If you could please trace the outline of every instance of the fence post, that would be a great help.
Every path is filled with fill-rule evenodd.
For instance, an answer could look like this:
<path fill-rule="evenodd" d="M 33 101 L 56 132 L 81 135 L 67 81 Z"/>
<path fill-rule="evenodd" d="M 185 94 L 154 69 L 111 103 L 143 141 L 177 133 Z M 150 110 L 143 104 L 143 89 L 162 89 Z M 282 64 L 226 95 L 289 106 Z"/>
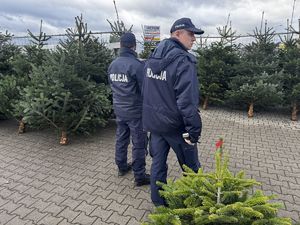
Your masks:
<path fill-rule="evenodd" d="M 298 24 L 299 28 L 298 29 L 299 39 L 300 41 L 300 19 L 298 19 Z"/>

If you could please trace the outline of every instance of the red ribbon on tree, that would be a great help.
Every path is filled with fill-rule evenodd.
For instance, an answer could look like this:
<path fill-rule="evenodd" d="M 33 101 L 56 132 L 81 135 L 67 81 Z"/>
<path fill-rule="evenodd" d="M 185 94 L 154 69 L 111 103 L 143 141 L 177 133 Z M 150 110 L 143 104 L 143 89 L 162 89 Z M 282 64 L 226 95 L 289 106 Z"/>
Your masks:
<path fill-rule="evenodd" d="M 223 143 L 223 138 L 219 138 L 219 139 L 216 143 L 216 151 L 220 153 L 221 157 L 222 156 L 223 150 L 223 145 L 224 141 Z"/>

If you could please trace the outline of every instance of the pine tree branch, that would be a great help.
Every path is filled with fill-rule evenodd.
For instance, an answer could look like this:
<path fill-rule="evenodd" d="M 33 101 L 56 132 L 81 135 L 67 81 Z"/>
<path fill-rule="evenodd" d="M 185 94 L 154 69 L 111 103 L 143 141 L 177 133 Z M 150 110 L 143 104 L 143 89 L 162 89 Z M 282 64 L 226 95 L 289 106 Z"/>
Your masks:
<path fill-rule="evenodd" d="M 76 125 L 74 129 L 71 130 L 74 132 L 75 132 L 84 120 L 86 116 L 90 106 L 91 105 L 87 106 L 80 120 L 77 125 Z"/>
<path fill-rule="evenodd" d="M 34 110 L 32 111 L 34 112 L 41 116 L 46 120 L 52 125 L 56 128 L 59 129 L 59 127 L 50 119 L 42 113 L 38 111 Z"/>

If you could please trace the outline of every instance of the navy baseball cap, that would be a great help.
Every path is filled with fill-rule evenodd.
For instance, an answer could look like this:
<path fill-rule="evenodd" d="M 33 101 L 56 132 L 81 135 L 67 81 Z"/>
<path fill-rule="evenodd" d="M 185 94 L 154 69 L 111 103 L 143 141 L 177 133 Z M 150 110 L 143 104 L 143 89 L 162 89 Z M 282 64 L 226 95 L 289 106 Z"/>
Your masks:
<path fill-rule="evenodd" d="M 136 46 L 136 39 L 134 34 L 129 32 L 125 33 L 121 36 L 120 41 L 120 46 L 122 47 L 126 47 L 130 48 Z"/>
<path fill-rule="evenodd" d="M 170 33 L 172 33 L 177 30 L 184 29 L 188 31 L 190 31 L 194 33 L 195 34 L 202 34 L 205 32 L 199 28 L 196 28 L 194 24 L 192 22 L 190 18 L 181 18 L 177 20 L 176 20 L 172 26 L 170 30 Z"/>

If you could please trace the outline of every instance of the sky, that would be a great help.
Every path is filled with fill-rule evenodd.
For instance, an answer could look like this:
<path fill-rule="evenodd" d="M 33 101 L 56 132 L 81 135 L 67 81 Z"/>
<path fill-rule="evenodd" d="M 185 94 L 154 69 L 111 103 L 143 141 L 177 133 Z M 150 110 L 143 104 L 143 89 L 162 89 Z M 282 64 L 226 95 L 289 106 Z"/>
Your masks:
<path fill-rule="evenodd" d="M 232 28 L 238 34 L 252 34 L 255 27 L 260 27 L 263 11 L 264 19 L 268 21 L 268 25 L 272 27 L 279 32 L 284 32 L 286 28 L 288 18 L 291 23 L 294 1 L 295 6 L 292 26 L 299 30 L 298 20 L 300 17 L 300 0 L 192 0 L 115 0 L 117 7 L 120 20 L 122 20 L 127 28 L 133 25 L 132 31 L 136 34 L 138 40 L 142 40 L 142 25 L 160 25 L 161 39 L 168 37 L 170 28 L 174 21 L 182 17 L 190 17 L 196 27 L 201 27 L 205 32 L 203 36 L 215 36 L 218 34 L 216 28 L 224 26 L 229 18 L 231 22 Z M 108 21 L 116 21 L 117 17 L 114 7 L 113 0 L 9 0 L 0 0 L 0 32 L 8 32 L 17 36 L 27 35 L 27 29 L 36 34 L 39 32 L 40 22 L 43 19 L 43 31 L 47 34 L 63 34 L 67 28 L 74 28 L 75 24 L 75 17 L 82 14 L 84 19 L 88 26 L 88 30 L 95 31 L 111 31 Z"/>

